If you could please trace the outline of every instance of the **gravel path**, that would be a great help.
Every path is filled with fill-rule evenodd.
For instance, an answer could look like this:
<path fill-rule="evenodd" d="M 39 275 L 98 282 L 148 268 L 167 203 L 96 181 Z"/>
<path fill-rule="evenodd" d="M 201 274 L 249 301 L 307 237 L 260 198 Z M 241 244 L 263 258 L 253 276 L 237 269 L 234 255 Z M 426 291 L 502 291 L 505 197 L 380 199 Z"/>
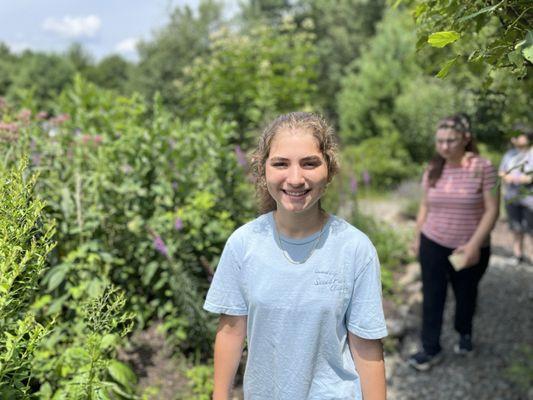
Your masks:
<path fill-rule="evenodd" d="M 468 358 L 456 357 L 452 350 L 457 338 L 453 325 L 453 293 L 449 291 L 444 323 L 442 341 L 445 353 L 444 362 L 427 372 L 418 372 L 407 366 L 404 360 L 418 345 L 418 333 L 410 332 L 404 339 L 401 353 L 387 358 L 389 400 L 431 399 L 436 400 L 472 399 L 493 400 L 512 400 L 533 399 L 533 390 L 526 393 L 508 380 L 504 372 L 513 362 L 523 357 L 521 350 L 524 344 L 533 345 L 533 266 L 511 266 L 506 257 L 493 256 L 489 268 L 480 285 L 478 309 L 474 324 L 474 334 L 475 354 Z"/>

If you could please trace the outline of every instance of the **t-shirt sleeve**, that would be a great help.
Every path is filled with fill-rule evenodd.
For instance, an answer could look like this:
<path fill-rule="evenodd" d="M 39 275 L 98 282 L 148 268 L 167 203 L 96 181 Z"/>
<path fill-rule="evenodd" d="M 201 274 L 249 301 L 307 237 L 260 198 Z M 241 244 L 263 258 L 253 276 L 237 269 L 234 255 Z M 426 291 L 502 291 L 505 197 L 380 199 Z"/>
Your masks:
<path fill-rule="evenodd" d="M 356 277 L 350 303 L 347 314 L 346 321 L 348 330 L 357 336 L 366 339 L 379 339 L 387 336 L 387 330 L 383 310 L 380 266 L 377 254 L 374 253 Z"/>
<path fill-rule="evenodd" d="M 493 165 L 490 161 L 486 160 L 483 166 L 483 181 L 482 183 L 483 187 L 483 191 L 487 191 L 492 189 L 496 186 L 497 180 L 497 173 Z"/>
<path fill-rule="evenodd" d="M 239 316 L 248 314 L 247 301 L 246 303 L 242 276 L 243 272 L 237 257 L 230 238 L 226 244 L 205 300 L 203 307 L 207 311 L 219 314 L 223 314 Z"/>

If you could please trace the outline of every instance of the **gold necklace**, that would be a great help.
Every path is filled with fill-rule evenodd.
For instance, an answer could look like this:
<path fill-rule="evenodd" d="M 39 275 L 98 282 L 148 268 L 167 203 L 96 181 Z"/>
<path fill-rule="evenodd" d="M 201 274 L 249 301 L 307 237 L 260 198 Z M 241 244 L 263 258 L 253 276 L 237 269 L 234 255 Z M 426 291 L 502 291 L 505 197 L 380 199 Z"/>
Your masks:
<path fill-rule="evenodd" d="M 296 264 L 296 265 L 305 263 L 312 255 L 316 249 L 319 242 L 320 242 L 323 232 L 325 226 L 328 220 L 322 224 L 320 232 L 318 236 L 314 241 L 313 245 L 305 259 L 301 261 L 297 261 L 292 259 L 287 251 L 283 247 L 279 234 L 274 216 L 272 214 L 274 226 L 274 232 L 276 241 L 282 252 L 285 258 L 292 264 Z"/>

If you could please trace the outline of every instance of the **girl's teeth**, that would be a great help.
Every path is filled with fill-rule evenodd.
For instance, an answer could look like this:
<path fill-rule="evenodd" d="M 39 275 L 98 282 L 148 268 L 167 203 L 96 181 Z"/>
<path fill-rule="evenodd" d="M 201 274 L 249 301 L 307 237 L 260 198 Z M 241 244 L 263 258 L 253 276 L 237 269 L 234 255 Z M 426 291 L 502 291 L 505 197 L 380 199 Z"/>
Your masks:
<path fill-rule="evenodd" d="M 287 191 L 287 195 L 288 194 L 292 196 L 298 196 L 302 195 L 306 193 L 305 191 L 301 192 L 291 192 Z"/>

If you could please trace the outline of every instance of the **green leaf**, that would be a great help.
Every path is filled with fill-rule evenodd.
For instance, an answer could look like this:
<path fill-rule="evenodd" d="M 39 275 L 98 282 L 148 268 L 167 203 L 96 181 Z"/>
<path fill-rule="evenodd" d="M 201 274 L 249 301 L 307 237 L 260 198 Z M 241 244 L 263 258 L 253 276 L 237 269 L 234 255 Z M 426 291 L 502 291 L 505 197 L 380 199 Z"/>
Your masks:
<path fill-rule="evenodd" d="M 442 31 L 431 34 L 428 38 L 428 42 L 431 46 L 441 48 L 456 41 L 460 38 L 460 33 L 453 31 Z"/>
<path fill-rule="evenodd" d="M 532 63 L 533 63 L 533 31 L 529 30 L 525 38 L 525 42 L 523 47 L 522 48 L 522 53 L 525 59 Z"/>
<path fill-rule="evenodd" d="M 508 58 L 510 62 L 517 66 L 521 66 L 523 63 L 523 58 L 522 54 L 520 50 L 514 50 L 508 53 Z"/>
<path fill-rule="evenodd" d="M 137 399 L 139 398 L 134 395 L 130 394 L 123 390 L 114 382 L 103 382 L 105 386 L 112 390 L 111 391 L 125 399 Z"/>
<path fill-rule="evenodd" d="M 118 336 L 115 334 L 107 334 L 103 336 L 101 342 L 101 347 L 105 349 L 110 348 L 108 347 L 114 346 L 117 342 Z"/>
<path fill-rule="evenodd" d="M 92 279 L 89 283 L 87 287 L 87 292 L 91 298 L 95 298 L 102 293 L 104 284 L 98 279 Z"/>
<path fill-rule="evenodd" d="M 157 270 L 159 266 L 160 265 L 156 262 L 151 262 L 144 268 L 142 276 L 142 283 L 145 285 L 149 285 L 149 284 Z"/>
<path fill-rule="evenodd" d="M 458 58 L 458 56 L 456 56 L 456 57 L 452 59 L 447 61 L 443 66 L 436 76 L 441 79 L 444 79 L 448 74 L 450 70 L 456 62 Z"/>
<path fill-rule="evenodd" d="M 62 310 L 61 309 L 64 303 L 68 296 L 68 294 L 55 299 L 51 302 L 49 307 L 47 311 L 46 312 L 47 315 L 52 315 L 57 313 Z"/>
<path fill-rule="evenodd" d="M 31 305 L 31 309 L 35 311 L 35 310 L 39 310 L 43 308 L 45 306 L 49 304 L 52 300 L 53 299 L 52 296 L 47 294 L 40 297 Z"/>
<path fill-rule="evenodd" d="M 136 375 L 133 372 L 127 365 L 116 360 L 111 360 L 108 366 L 108 371 L 110 375 L 115 381 L 119 383 L 123 386 L 127 388 L 131 386 L 136 383 L 137 379 Z"/>
<path fill-rule="evenodd" d="M 48 291 L 52 291 L 58 287 L 64 280 L 66 274 L 68 270 L 68 265 L 64 264 L 61 264 L 52 269 L 48 274 L 47 278 L 48 282 Z"/>
<path fill-rule="evenodd" d="M 413 12 L 413 15 L 415 19 L 419 17 L 421 14 L 425 13 L 428 9 L 428 8 L 427 4 L 418 4 Z"/>
<path fill-rule="evenodd" d="M 457 22 L 463 22 L 476 17 L 479 15 L 486 13 L 489 13 L 497 9 L 502 3 L 503 2 L 501 2 L 497 4 L 492 6 L 488 6 L 483 8 L 472 14 L 463 17 L 458 19 Z"/>

